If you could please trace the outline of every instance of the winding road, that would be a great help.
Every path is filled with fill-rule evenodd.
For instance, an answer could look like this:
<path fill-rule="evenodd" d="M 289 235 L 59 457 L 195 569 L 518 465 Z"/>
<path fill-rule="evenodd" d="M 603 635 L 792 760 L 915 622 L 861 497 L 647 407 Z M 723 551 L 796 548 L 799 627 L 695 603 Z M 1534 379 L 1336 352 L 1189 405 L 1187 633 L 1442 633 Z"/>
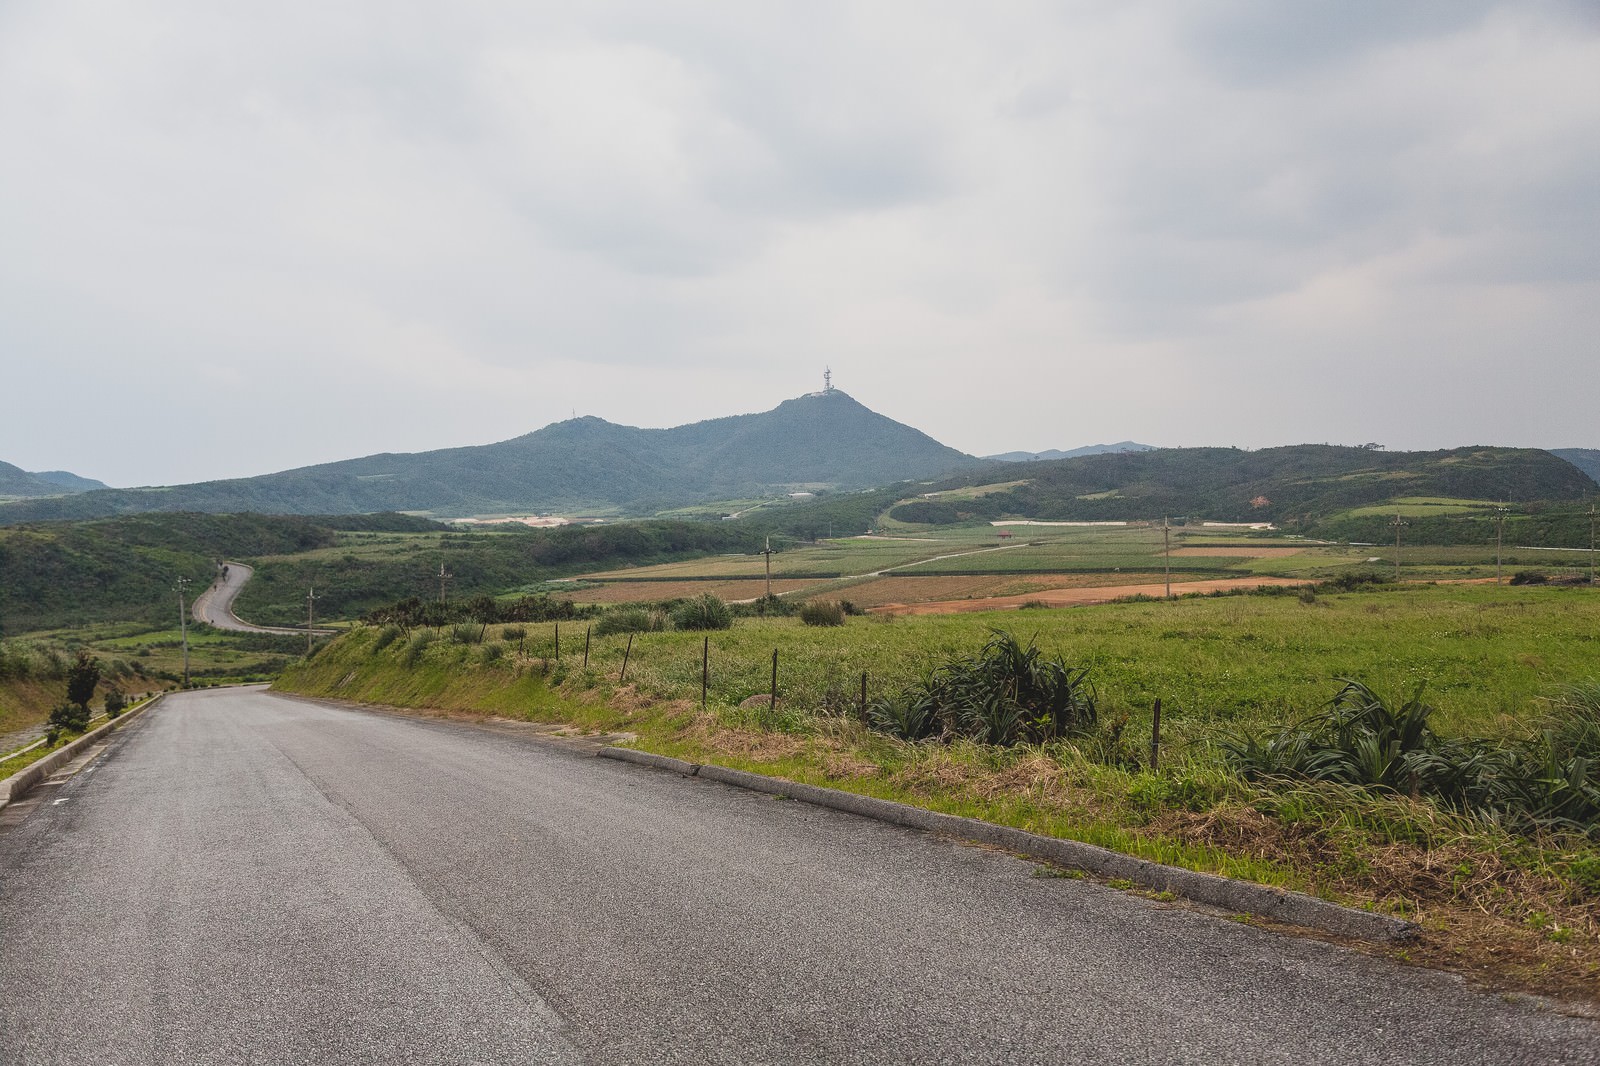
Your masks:
<path fill-rule="evenodd" d="M 502 725 L 495 730 L 344 708 L 244 688 L 176 693 L 119 732 L 103 749 L 0 815 L 0 1062 L 13 1063 L 1075 1063 L 1600 1063 L 1600 1024 L 1524 999 L 1476 991 L 1454 978 L 1043 871 L 1003 853 L 707 781 L 592 757 L 593 748 Z"/>
<path fill-rule="evenodd" d="M 194 620 L 221 630 L 237 632 L 294 635 L 306 635 L 305 627 L 266 627 L 253 625 L 240 619 L 234 614 L 232 605 L 240 592 L 253 575 L 253 568 L 240 562 L 226 562 L 216 581 L 197 597 L 192 604 L 191 613 Z M 326 636 L 334 634 L 334 630 L 312 629 L 313 634 Z"/>

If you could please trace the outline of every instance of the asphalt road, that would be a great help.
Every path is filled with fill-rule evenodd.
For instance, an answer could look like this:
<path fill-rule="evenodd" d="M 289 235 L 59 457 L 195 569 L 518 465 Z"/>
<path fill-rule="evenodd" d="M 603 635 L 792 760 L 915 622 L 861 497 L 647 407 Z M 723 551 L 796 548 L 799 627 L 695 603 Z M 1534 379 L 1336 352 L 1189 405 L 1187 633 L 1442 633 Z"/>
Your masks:
<path fill-rule="evenodd" d="M 0 1063 L 1060 1062 L 1064 1063 L 1600 1063 L 1600 1024 L 1314 941 L 1285 937 L 1084 881 L 1043 876 L 1011 857 L 813 807 L 607 760 L 544 740 L 284 699 L 249 689 L 170 696 L 75 775 L 38 791 L 30 809 L 0 813 Z"/>
<path fill-rule="evenodd" d="M 272 627 L 257 626 L 243 621 L 234 614 L 232 605 L 241 590 L 253 575 L 253 568 L 240 562 L 228 562 L 226 574 L 220 574 L 217 580 L 197 596 L 191 606 L 191 614 L 195 621 L 223 630 L 239 632 L 304 635 L 304 628 Z M 317 629 L 313 631 L 320 635 L 329 635 L 333 631 Z"/>

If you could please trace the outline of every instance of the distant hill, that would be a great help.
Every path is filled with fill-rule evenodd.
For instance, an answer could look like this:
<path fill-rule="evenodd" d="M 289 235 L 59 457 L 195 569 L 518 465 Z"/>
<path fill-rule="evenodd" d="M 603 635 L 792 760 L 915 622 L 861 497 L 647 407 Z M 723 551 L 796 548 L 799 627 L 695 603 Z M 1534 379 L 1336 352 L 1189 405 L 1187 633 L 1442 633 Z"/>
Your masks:
<path fill-rule="evenodd" d="M 88 478 L 66 471 L 33 472 L 34 477 L 70 492 L 84 492 L 109 488 L 105 483 L 95 479 Z"/>
<path fill-rule="evenodd" d="M 1600 486 L 1571 463 L 1541 450 L 1481 447 L 1429 452 L 1392 452 L 1356 447 L 1301 445 L 1250 451 L 1228 448 L 1165 449 L 1107 454 L 1027 464 L 1027 482 L 975 498 L 944 502 L 936 498 L 900 504 L 890 514 L 903 521 L 941 523 L 970 519 L 1121 520 L 1184 516 L 1231 522 L 1268 521 L 1309 525 L 1338 512 L 1407 496 L 1450 497 L 1521 502 L 1578 499 Z M 947 486 L 984 483 L 960 478 Z"/>
<path fill-rule="evenodd" d="M 1054 449 L 1033 453 L 1021 451 L 1016 451 L 983 457 L 986 461 L 1013 462 L 1047 461 L 1110 453 L 1134 452 L 1155 450 L 1153 446 L 1127 441 L 1114 444 L 1097 444 L 1063 451 Z"/>
<path fill-rule="evenodd" d="M 9 463 L 0 462 L 0 497 L 36 497 L 55 496 L 106 488 L 104 483 L 63 471 L 51 471 L 39 473 L 25 471 Z"/>
<path fill-rule="evenodd" d="M 1565 460 L 1575 466 L 1597 482 L 1600 482 L 1600 450 L 1594 449 L 1571 448 L 1569 449 L 1551 449 L 1551 453 Z"/>
<path fill-rule="evenodd" d="M 575 418 L 501 443 L 409 454 L 382 454 L 255 477 L 162 488 L 94 491 L 63 499 L 22 501 L 0 505 L 0 523 L 155 511 L 172 512 L 315 514 L 416 511 L 442 516 L 607 509 L 642 515 L 683 504 L 756 495 L 793 487 L 853 489 L 950 474 L 980 462 L 912 428 L 875 413 L 837 389 L 785 401 L 772 411 L 722 418 L 669 429 L 644 429 L 617 425 L 595 417 Z"/>

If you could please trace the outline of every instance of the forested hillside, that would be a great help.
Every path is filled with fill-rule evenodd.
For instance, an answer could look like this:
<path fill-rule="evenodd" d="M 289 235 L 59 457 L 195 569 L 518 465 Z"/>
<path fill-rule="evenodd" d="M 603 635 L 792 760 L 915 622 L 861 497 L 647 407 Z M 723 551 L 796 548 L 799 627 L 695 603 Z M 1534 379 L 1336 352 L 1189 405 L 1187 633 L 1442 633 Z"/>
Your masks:
<path fill-rule="evenodd" d="M 441 530 L 435 523 L 396 514 L 324 519 L 287 516 L 131 515 L 114 519 L 0 528 L 0 631 L 7 634 L 107 620 L 153 621 L 177 618 L 176 580 L 185 576 L 197 592 L 213 580 L 216 564 L 223 559 L 301 552 L 334 545 L 339 530 L 394 531 Z"/>
<path fill-rule="evenodd" d="M 1480 447 L 1428 452 L 1388 452 L 1374 449 L 1323 445 L 1304 445 L 1251 451 L 1221 448 L 1170 449 L 1100 455 L 1026 465 L 1029 482 L 972 499 L 941 501 L 937 497 L 896 506 L 892 517 L 909 522 L 945 523 L 969 519 L 1021 518 L 1086 521 L 1190 516 L 1217 521 L 1312 525 L 1335 513 L 1404 496 L 1465 498 L 1523 503 L 1542 500 L 1574 500 L 1597 491 L 1596 483 L 1570 463 L 1540 450 Z M 1016 467 L 1000 467 L 935 488 L 982 483 L 976 477 L 1006 478 Z"/>

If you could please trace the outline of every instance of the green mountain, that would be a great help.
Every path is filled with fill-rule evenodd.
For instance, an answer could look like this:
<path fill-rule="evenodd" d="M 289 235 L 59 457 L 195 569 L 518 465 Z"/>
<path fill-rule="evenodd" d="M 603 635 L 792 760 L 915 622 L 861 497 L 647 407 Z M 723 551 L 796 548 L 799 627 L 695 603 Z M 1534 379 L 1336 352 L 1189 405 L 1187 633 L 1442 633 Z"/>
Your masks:
<path fill-rule="evenodd" d="M 47 497 L 107 488 L 102 482 L 92 480 L 64 471 L 28 472 L 8 463 L 0 462 L 0 497 Z"/>
<path fill-rule="evenodd" d="M 156 511 L 171 512 L 315 514 L 416 511 L 445 516 L 498 513 L 609 510 L 641 515 L 691 503 L 753 496 L 797 487 L 851 489 L 949 474 L 979 461 L 870 410 L 842 392 L 831 390 L 786 401 L 772 411 L 717 419 L 669 429 L 645 429 L 616 425 L 594 417 L 571 419 L 501 443 L 410 454 L 383 454 L 248 478 L 172 487 L 95 491 L 64 499 L 20 501 L 0 506 L 0 523 Z"/>
<path fill-rule="evenodd" d="M 1114 453 L 1027 464 L 1028 482 L 970 499 L 943 501 L 934 498 L 899 504 L 890 514 L 903 521 L 940 523 L 971 519 L 1022 518 L 1075 521 L 1147 519 L 1178 515 L 1227 522 L 1274 522 L 1308 526 L 1344 510 L 1381 504 L 1399 497 L 1443 497 L 1516 502 L 1574 500 L 1596 491 L 1596 482 L 1569 462 L 1542 450 L 1482 447 L 1426 452 L 1392 452 L 1356 447 L 1301 445 L 1248 451 L 1229 448 L 1193 448 Z M 1012 480 L 1017 467 L 997 464 L 936 489 Z"/>
<path fill-rule="evenodd" d="M 1600 449 L 1570 448 L 1568 449 L 1551 449 L 1551 453 L 1565 460 L 1578 468 L 1591 478 L 1600 483 Z"/>

